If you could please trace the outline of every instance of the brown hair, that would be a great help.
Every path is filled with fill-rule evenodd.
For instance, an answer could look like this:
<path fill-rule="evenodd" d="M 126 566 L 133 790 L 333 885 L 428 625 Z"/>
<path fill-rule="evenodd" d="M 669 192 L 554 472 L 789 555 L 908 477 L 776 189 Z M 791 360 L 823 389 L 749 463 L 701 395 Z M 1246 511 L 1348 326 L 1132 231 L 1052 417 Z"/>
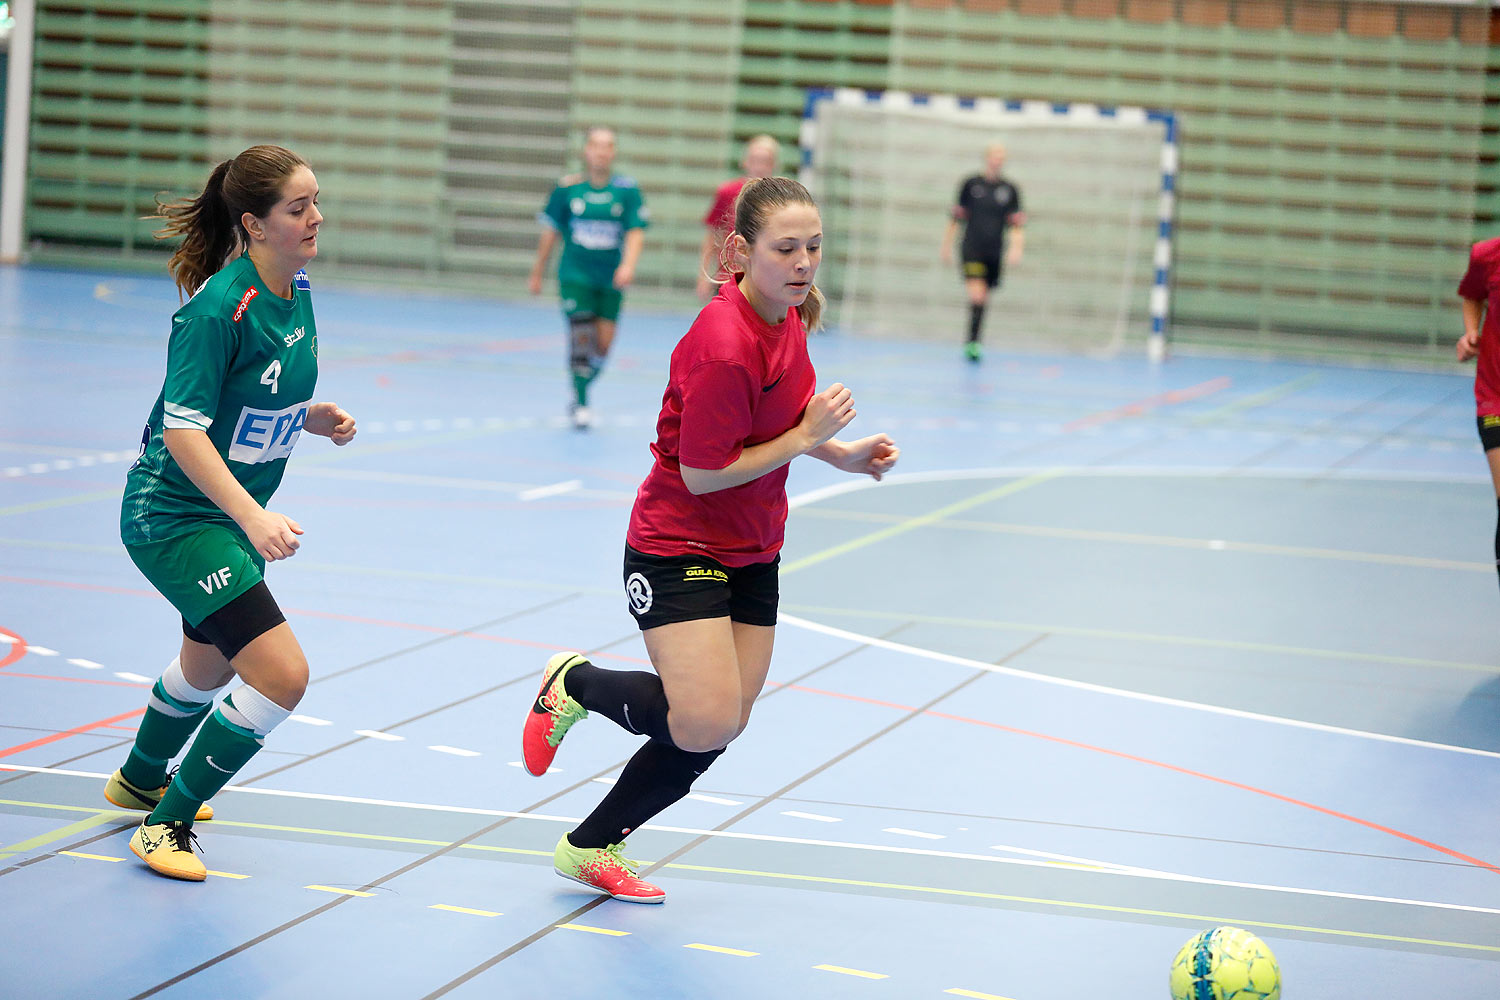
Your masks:
<path fill-rule="evenodd" d="M 263 218 L 280 199 L 284 183 L 297 167 L 308 165 L 300 155 L 277 145 L 256 145 L 215 166 L 200 196 L 165 202 L 157 195 L 157 217 L 167 222 L 152 234 L 159 239 L 183 236 L 183 242 L 167 264 L 182 297 L 191 295 L 227 262 L 231 254 L 249 245 L 249 237 L 240 219 L 245 212 Z"/>
<path fill-rule="evenodd" d="M 729 243 L 735 235 L 743 237 L 747 244 L 754 244 L 769 216 L 776 210 L 789 205 L 802 204 L 817 208 L 815 201 L 803 185 L 787 177 L 774 176 L 761 179 L 749 179 L 744 183 L 736 200 L 734 210 L 734 231 L 726 237 L 725 256 L 727 265 Z M 825 300 L 820 290 L 813 283 L 805 300 L 797 308 L 807 332 L 814 332 L 820 327 Z M 735 267 L 726 266 L 725 270 L 734 274 Z"/>

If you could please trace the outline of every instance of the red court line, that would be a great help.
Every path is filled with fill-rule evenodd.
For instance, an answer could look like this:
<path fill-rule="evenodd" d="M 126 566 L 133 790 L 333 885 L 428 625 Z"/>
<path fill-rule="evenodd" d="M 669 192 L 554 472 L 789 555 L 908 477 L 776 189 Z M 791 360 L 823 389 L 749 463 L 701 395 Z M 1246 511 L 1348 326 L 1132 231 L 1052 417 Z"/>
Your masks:
<path fill-rule="evenodd" d="M 1384 833 L 1500 875 L 1500 867 L 1464 853 L 1381 824 L 1276 792 L 1177 765 L 1116 750 L 980 719 L 976 719 L 927 709 L 923 714 L 938 718 L 1030 737 L 1078 749 L 1091 751 L 1205 780 L 1260 795 Z M 916 711 L 915 707 L 859 696 L 792 685 L 794 690 L 901 710 Z"/>
<path fill-rule="evenodd" d="M 135 689 L 143 689 L 152 687 L 150 683 L 133 682 L 120 680 L 116 681 L 88 678 L 76 678 L 57 675 L 45 675 L 8 672 L 0 674 L 0 678 L 36 679 L 69 683 L 127 687 Z"/>
<path fill-rule="evenodd" d="M 1228 377 L 1221 376 L 1184 389 L 1173 390 L 1124 405 L 1111 410 L 1098 412 L 1075 420 L 1062 426 L 1065 433 L 1145 413 L 1160 406 L 1184 402 L 1212 394 L 1228 387 L 1232 382 Z"/>
<path fill-rule="evenodd" d="M 0 759 L 37 747 L 56 742 L 74 735 L 82 734 L 94 729 L 108 726 L 125 719 L 143 715 L 147 709 L 143 707 L 131 711 L 55 733 L 21 744 L 0 750 Z"/>
<path fill-rule="evenodd" d="M 9 652 L 5 656 L 0 658 L 0 669 L 7 667 L 24 657 L 27 650 L 27 643 L 20 635 L 0 626 L 0 632 L 11 637 L 14 641 L 10 646 Z"/>

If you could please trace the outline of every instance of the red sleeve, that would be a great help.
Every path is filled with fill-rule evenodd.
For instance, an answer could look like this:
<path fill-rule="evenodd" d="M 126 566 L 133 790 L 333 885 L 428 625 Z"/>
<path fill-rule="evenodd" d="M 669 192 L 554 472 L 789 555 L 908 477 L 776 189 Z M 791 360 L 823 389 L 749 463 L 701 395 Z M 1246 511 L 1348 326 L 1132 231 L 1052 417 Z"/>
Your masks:
<path fill-rule="evenodd" d="M 759 381 L 745 366 L 733 361 L 709 360 L 696 364 L 681 381 L 682 408 L 678 457 L 681 464 L 695 469 L 718 470 L 731 465 L 741 454 L 744 442 L 751 433 L 755 402 L 759 392 Z"/>
<path fill-rule="evenodd" d="M 1489 261 L 1479 251 L 1479 245 L 1475 245 L 1471 250 L 1468 267 L 1458 286 L 1458 294 L 1463 298 L 1480 301 L 1487 301 L 1489 294 Z"/>
<path fill-rule="evenodd" d="M 714 200 L 703 219 L 703 225 L 724 233 L 733 228 L 732 212 L 734 200 L 738 193 L 739 187 L 736 182 L 730 182 L 718 187 Z"/>

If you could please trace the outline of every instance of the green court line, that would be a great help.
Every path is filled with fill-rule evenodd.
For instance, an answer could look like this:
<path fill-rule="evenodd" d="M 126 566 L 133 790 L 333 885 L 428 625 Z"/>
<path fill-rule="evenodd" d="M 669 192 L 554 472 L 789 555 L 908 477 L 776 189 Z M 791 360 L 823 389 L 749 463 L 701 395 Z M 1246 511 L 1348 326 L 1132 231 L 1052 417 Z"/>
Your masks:
<path fill-rule="evenodd" d="M 925 514 L 907 518 L 900 522 L 782 565 L 780 572 L 784 574 L 796 571 L 826 560 L 916 529 L 930 526 L 952 515 L 1048 481 L 1068 472 L 1066 468 L 1053 468 L 1020 478 L 975 496 L 948 505 Z"/>
<path fill-rule="evenodd" d="M 858 618 L 994 630 L 1044 633 L 1137 642 L 1153 642 L 1168 645 L 1213 648 L 1413 667 L 1454 669 L 1493 675 L 1500 674 L 1500 669 L 1493 665 L 1397 656 L 1392 655 L 1211 638 L 1046 624 L 997 621 L 851 608 L 790 604 L 783 603 L 781 609 L 789 613 L 808 616 L 837 615 Z"/>
<path fill-rule="evenodd" d="M 4 860 L 10 856 L 38 849 L 56 841 L 63 839 L 118 819 L 125 814 L 115 811 L 102 811 L 90 808 L 80 810 L 97 814 L 91 817 L 21 842 L 0 847 L 0 860 Z M 28 803 L 14 803 L 20 805 L 32 805 L 44 808 L 58 808 L 46 804 Z"/>
<path fill-rule="evenodd" d="M 1500 946 L 1486 945 L 1312 926 L 1248 920 L 1240 917 L 1225 917 L 1064 900 L 928 886 L 849 879 L 823 876 L 706 866 L 669 862 L 664 868 L 684 871 L 899 891 L 1009 902 L 1187 921 L 1310 933 L 1395 943 L 1468 950 L 1500 954 Z M 448 846 L 452 841 L 222 820 L 216 819 L 205 823 L 205 828 L 227 827 L 421 846 Z M 463 849 L 538 857 L 552 857 L 552 851 L 469 844 L 460 844 Z M 86 807 L 0 799 L 0 805 L 18 806 L 66 811 L 97 811 Z M 99 813 L 90 821 L 74 825 L 84 829 L 129 813 Z"/>
<path fill-rule="evenodd" d="M 1244 397 L 1192 418 L 1188 422 L 1195 425 L 1213 421 L 1274 402 L 1300 391 L 1320 381 L 1322 376 L 1315 374 L 1307 374 L 1284 384 Z"/>

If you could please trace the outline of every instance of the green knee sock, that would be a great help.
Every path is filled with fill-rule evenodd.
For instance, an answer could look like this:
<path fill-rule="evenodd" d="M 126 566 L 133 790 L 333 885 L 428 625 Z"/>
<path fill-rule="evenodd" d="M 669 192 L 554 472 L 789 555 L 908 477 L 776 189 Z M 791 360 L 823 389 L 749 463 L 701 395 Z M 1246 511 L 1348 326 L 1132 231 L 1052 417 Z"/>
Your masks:
<path fill-rule="evenodd" d="M 201 803 L 211 798 L 261 749 L 262 743 L 254 732 L 229 722 L 220 711 L 214 711 L 203 725 L 161 801 L 151 814 L 149 822 L 153 824 L 175 821 L 192 822 Z"/>
<path fill-rule="evenodd" d="M 129 755 L 121 770 L 124 779 L 138 788 L 152 790 L 160 787 L 165 779 L 167 762 L 179 752 L 210 710 L 212 703 L 194 704 L 179 701 L 167 693 L 159 679 L 153 687 L 146 712 Z"/>

